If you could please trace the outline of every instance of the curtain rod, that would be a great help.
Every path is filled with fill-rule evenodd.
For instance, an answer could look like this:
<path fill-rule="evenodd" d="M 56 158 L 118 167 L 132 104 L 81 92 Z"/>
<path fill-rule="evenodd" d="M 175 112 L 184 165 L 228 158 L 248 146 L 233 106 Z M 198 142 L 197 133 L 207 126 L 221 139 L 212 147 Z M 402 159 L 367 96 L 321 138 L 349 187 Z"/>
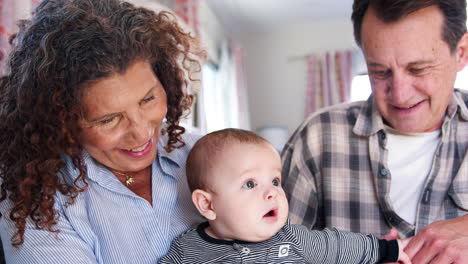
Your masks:
<path fill-rule="evenodd" d="M 348 50 L 354 53 L 355 52 L 360 50 L 355 48 L 350 48 L 348 49 L 343 49 L 325 50 L 313 52 L 311 52 L 307 54 L 301 55 L 297 55 L 287 56 L 287 61 L 290 62 L 302 60 L 305 60 L 310 56 L 314 54 L 320 54 L 322 55 L 327 53 L 328 52 L 337 52 L 344 51 Z"/>
<path fill-rule="evenodd" d="M 303 60 L 307 59 L 308 56 L 311 56 L 309 55 L 304 55 L 300 56 L 288 56 L 287 59 L 288 62 L 295 61 Z"/>

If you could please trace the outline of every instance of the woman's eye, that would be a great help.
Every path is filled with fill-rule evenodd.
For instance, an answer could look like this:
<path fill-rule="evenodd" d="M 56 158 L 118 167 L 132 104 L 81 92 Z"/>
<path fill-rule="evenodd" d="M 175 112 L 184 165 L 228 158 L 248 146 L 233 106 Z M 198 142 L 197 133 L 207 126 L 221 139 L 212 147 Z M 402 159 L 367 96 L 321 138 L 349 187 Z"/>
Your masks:
<path fill-rule="evenodd" d="M 149 102 L 155 99 L 155 98 L 154 94 L 153 96 L 151 96 L 144 98 L 141 102 L 141 104 L 144 104 Z"/>
<path fill-rule="evenodd" d="M 112 127 L 116 125 L 120 119 L 120 117 L 118 116 L 114 116 L 107 118 L 96 122 L 97 125 L 103 127 Z"/>
<path fill-rule="evenodd" d="M 99 124 L 104 125 L 108 124 L 114 121 L 115 119 L 115 117 L 113 117 L 111 118 L 99 121 Z"/>
<path fill-rule="evenodd" d="M 257 184 L 253 181 L 251 180 L 247 181 L 243 186 L 243 188 L 250 189 L 254 189 L 252 188 L 256 187 Z"/>
<path fill-rule="evenodd" d="M 278 178 L 276 178 L 272 180 L 272 184 L 275 186 L 280 186 L 280 179 Z"/>

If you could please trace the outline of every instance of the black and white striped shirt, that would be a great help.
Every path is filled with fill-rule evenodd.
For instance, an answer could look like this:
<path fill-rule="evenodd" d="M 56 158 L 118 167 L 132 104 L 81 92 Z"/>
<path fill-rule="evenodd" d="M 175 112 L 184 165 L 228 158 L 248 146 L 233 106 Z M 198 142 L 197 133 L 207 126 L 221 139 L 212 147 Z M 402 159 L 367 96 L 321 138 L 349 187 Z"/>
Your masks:
<path fill-rule="evenodd" d="M 203 263 L 296 263 L 303 263 L 340 264 L 394 262 L 398 257 L 398 245 L 396 240 L 392 241 L 380 240 L 371 235 L 338 231 L 337 229 L 325 229 L 324 231 L 310 230 L 300 225 L 290 225 L 289 220 L 284 227 L 269 240 L 257 243 L 252 243 L 234 240 L 230 241 L 214 239 L 206 234 L 205 229 L 208 225 L 207 222 L 199 225 L 197 229 L 193 229 L 179 236 L 173 243 L 169 252 L 159 263 L 188 263 L 192 264 Z"/>

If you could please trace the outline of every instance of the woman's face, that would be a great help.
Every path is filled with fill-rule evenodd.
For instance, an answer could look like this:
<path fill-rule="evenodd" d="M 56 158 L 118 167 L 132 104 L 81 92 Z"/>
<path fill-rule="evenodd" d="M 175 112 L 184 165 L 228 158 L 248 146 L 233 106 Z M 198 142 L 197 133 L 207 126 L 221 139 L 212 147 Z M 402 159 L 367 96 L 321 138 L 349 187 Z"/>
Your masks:
<path fill-rule="evenodd" d="M 85 149 L 95 160 L 112 169 L 129 172 L 136 172 L 147 168 L 153 161 L 156 156 L 161 124 L 167 112 L 166 93 L 158 79 L 153 72 L 149 63 L 145 61 L 138 61 L 132 65 L 122 74 L 116 74 L 98 81 L 84 88 L 83 99 L 85 114 L 84 120 L 80 123 L 83 129 L 81 141 Z"/>

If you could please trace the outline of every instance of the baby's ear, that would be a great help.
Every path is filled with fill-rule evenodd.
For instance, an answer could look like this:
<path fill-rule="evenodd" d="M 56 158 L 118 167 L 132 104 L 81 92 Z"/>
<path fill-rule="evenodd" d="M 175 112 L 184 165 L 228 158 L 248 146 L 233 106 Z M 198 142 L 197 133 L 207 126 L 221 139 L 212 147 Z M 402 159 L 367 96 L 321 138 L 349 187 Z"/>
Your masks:
<path fill-rule="evenodd" d="M 197 208 L 201 215 L 202 215 L 208 220 L 215 220 L 216 218 L 216 214 L 214 210 L 213 209 L 211 198 L 211 194 L 208 192 L 204 191 L 200 189 L 197 189 L 192 192 L 192 200 L 196 208 Z"/>

